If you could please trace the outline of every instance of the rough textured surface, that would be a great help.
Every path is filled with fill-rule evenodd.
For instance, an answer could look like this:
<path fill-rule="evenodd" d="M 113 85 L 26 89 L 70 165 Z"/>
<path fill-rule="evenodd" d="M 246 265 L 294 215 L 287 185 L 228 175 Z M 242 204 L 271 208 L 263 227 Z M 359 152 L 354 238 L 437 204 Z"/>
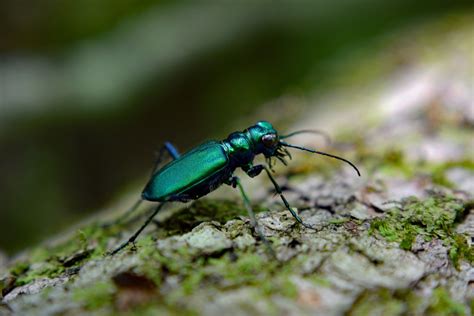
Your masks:
<path fill-rule="evenodd" d="M 370 82 L 354 91 L 341 91 L 314 101 L 334 105 L 325 113 L 307 111 L 296 127 L 318 126 L 339 135 L 329 151 L 354 159 L 364 175 L 358 179 L 351 169 L 336 162 L 297 153 L 289 167 L 278 169 L 278 178 L 290 203 L 297 208 L 304 221 L 319 228 L 315 231 L 299 226 L 273 195 L 269 182 L 259 178 L 245 184 L 253 198 L 259 224 L 275 249 L 278 260 L 271 259 L 253 230 L 242 204 L 235 197 L 211 195 L 163 218 L 158 226 L 150 225 L 135 245 L 112 257 L 105 253 L 130 235 L 137 222 L 103 227 L 100 222 L 85 225 L 74 233 L 8 260 L 0 252 L 0 274 L 2 294 L 0 314 L 37 315 L 118 314 L 192 314 L 221 315 L 223 310 L 232 315 L 423 315 L 470 315 L 474 307 L 474 255 L 472 244 L 474 237 L 473 185 L 474 163 L 472 84 L 472 22 L 461 18 L 454 28 L 445 31 L 440 23 L 420 31 L 418 45 L 399 52 L 409 57 L 408 64 L 386 71 L 387 80 Z M 313 138 L 301 136 L 296 142 L 314 146 Z M 430 41 L 430 35 L 436 34 L 436 44 Z M 351 108 L 343 107 L 351 99 Z M 360 91 L 368 92 L 361 99 Z"/>

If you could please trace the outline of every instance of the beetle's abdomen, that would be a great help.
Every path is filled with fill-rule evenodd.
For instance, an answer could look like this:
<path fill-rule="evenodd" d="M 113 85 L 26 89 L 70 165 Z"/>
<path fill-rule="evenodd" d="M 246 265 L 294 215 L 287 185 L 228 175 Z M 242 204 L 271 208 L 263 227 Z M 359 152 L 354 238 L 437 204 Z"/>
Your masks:
<path fill-rule="evenodd" d="M 143 199 L 151 201 L 162 201 L 172 197 L 176 197 L 180 194 L 192 189 L 193 187 L 217 174 L 221 170 L 225 168 L 228 164 L 228 156 L 220 143 L 212 141 L 203 144 L 188 152 L 177 159 L 169 163 L 155 173 L 145 188 L 142 194 Z"/>

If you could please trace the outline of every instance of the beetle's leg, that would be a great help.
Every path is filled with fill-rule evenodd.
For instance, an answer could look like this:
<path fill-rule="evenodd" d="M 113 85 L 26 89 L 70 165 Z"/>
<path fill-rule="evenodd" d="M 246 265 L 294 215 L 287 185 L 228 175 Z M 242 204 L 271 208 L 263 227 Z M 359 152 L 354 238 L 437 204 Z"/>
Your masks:
<path fill-rule="evenodd" d="M 251 165 L 245 168 L 244 169 L 244 170 L 248 176 L 252 178 L 258 176 L 264 168 L 264 166 L 262 165 L 254 165 L 256 166 Z"/>
<path fill-rule="evenodd" d="M 175 160 L 181 156 L 175 146 L 171 143 L 166 141 L 160 149 L 157 154 L 155 160 L 153 168 L 150 177 L 151 178 L 158 168 L 163 159 L 164 153 L 166 152 L 171 156 L 172 160 Z"/>
<path fill-rule="evenodd" d="M 230 181 L 234 182 L 239 189 L 241 193 L 244 203 L 245 208 L 246 208 L 248 213 L 251 220 L 252 225 L 262 241 L 263 241 L 268 251 L 272 257 L 276 259 L 276 255 L 268 240 L 265 237 L 259 226 L 252 208 L 248 197 L 244 190 L 239 178 L 235 176 L 233 177 L 232 177 Z"/>
<path fill-rule="evenodd" d="M 131 243 L 134 243 L 137 238 L 142 231 L 144 230 L 157 214 L 166 203 L 167 202 L 162 202 L 157 206 L 153 212 L 143 224 L 127 241 L 123 243 L 117 248 L 113 251 L 108 254 L 113 255 L 114 255 Z"/>
<path fill-rule="evenodd" d="M 150 176 L 150 179 L 158 168 L 160 164 L 163 160 L 164 154 L 167 152 L 171 156 L 172 160 L 175 160 L 181 156 L 175 146 L 171 143 L 166 141 L 157 153 Z M 120 224 L 132 214 L 136 211 L 143 201 L 140 197 L 126 212 L 125 212 L 116 220 L 115 220 L 113 224 Z M 107 223 L 107 224 L 102 225 L 106 227 L 112 225 L 112 223 Z"/>
<path fill-rule="evenodd" d="M 260 166 L 262 170 L 265 170 L 268 176 L 273 184 L 276 191 L 279 195 L 288 210 L 297 221 L 306 228 L 315 229 L 314 227 L 303 222 L 302 220 L 291 207 L 288 202 L 284 196 L 280 187 L 276 181 L 273 177 L 269 169 L 265 166 L 262 165 L 258 165 L 253 168 Z"/>
<path fill-rule="evenodd" d="M 234 188 L 236 188 L 238 184 L 237 185 L 238 179 L 238 177 L 234 176 L 231 177 L 226 181 L 224 183 Z"/>

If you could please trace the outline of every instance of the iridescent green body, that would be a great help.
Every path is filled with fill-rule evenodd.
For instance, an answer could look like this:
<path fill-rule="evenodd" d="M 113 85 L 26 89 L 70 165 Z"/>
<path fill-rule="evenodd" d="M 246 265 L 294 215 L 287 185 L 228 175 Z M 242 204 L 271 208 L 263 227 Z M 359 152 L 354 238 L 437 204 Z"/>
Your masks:
<path fill-rule="evenodd" d="M 198 146 L 167 164 L 154 173 L 142 194 L 143 200 L 156 201 L 187 201 L 196 199 L 209 193 L 225 183 L 231 185 L 233 174 L 236 168 L 240 167 L 247 172 L 253 165 L 253 161 L 256 155 L 263 154 L 267 157 L 273 156 L 276 149 L 276 146 L 265 146 L 261 140 L 264 135 L 275 135 L 272 145 L 278 142 L 277 132 L 269 122 L 261 121 L 241 132 L 235 132 L 229 135 L 224 141 L 209 141 Z"/>

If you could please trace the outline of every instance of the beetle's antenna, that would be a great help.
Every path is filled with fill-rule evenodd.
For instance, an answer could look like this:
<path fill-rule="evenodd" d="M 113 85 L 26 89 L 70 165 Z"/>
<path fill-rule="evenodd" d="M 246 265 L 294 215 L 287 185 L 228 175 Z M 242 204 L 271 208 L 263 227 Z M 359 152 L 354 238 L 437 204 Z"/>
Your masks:
<path fill-rule="evenodd" d="M 278 138 L 283 139 L 285 139 L 291 137 L 295 135 L 307 133 L 316 134 L 323 136 L 325 141 L 327 144 L 331 144 L 332 142 L 330 136 L 326 133 L 324 131 L 311 129 L 307 129 L 303 130 L 295 131 L 285 135 L 282 135 Z"/>
<path fill-rule="evenodd" d="M 284 146 L 301 150 L 306 151 L 313 153 L 322 155 L 337 159 L 345 162 L 352 166 L 355 170 L 360 177 L 361 175 L 358 169 L 353 163 L 348 160 L 341 157 L 330 154 L 323 152 L 310 149 L 300 146 L 289 144 L 285 142 L 280 141 L 280 144 Z"/>

